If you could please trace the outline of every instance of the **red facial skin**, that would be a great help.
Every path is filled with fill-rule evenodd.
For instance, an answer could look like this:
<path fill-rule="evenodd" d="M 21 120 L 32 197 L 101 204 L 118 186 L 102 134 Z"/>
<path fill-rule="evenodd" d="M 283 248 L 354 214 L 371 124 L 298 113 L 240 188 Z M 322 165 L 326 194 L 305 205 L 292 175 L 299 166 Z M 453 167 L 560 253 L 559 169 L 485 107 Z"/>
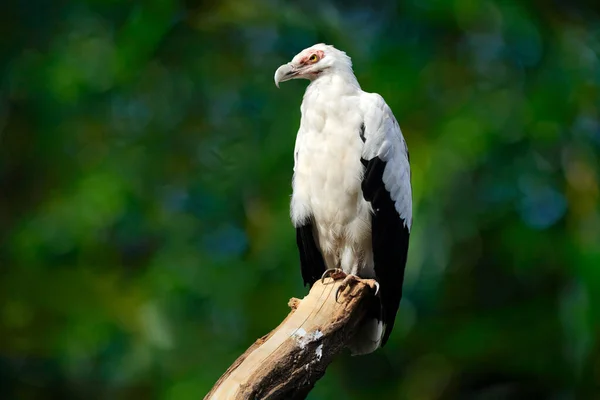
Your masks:
<path fill-rule="evenodd" d="M 300 65 L 307 66 L 315 63 L 321 60 L 325 55 L 323 51 L 321 50 L 317 50 L 315 51 L 311 51 L 306 54 L 308 55 L 303 56 L 300 60 Z M 314 78 L 318 76 L 321 71 L 317 71 L 315 72 L 311 72 L 308 74 Z M 318 58 L 317 59 L 316 61 L 310 61 L 310 57 L 311 57 L 316 54 Z"/>
<path fill-rule="evenodd" d="M 307 65 L 312 64 L 319 61 L 320 60 L 325 56 L 323 51 L 322 50 L 318 50 L 316 51 L 312 51 L 300 59 L 300 64 L 303 65 Z M 317 60 L 313 62 L 309 61 L 310 57 L 315 54 L 319 57 L 318 58 Z"/>

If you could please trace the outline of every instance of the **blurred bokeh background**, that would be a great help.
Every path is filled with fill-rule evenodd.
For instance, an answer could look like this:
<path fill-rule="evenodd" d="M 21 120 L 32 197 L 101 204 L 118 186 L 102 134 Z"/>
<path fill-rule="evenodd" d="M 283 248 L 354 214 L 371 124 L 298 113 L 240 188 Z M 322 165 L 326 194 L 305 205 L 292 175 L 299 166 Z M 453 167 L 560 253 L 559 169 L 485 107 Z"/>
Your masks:
<path fill-rule="evenodd" d="M 313 399 L 600 399 L 600 209 L 599 205 L 600 107 L 600 6 L 597 2 L 469 0 L 345 1 L 322 0 L 192 1 L 80 1 L 2 0 L 0 8 L 0 399 L 202 399 L 227 366 L 254 340 L 276 326 L 287 313 L 287 299 L 304 296 L 293 229 L 288 216 L 293 149 L 305 81 L 286 82 L 279 91 L 272 82 L 275 69 L 312 43 L 327 42 L 349 53 L 363 90 L 383 94 L 399 121 L 410 148 L 414 195 L 414 222 L 402 304 L 391 340 L 384 349 L 366 357 L 338 357 L 308 398 Z"/>

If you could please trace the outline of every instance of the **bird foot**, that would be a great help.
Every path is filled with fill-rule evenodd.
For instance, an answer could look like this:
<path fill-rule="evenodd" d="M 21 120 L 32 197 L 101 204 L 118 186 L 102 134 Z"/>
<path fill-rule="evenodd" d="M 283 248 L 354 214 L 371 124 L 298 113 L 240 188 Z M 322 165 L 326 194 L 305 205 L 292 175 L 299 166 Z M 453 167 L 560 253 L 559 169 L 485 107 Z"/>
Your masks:
<path fill-rule="evenodd" d="M 336 291 L 335 298 L 338 303 L 338 298 L 340 293 L 344 291 L 352 281 L 361 281 L 371 288 L 371 289 L 375 291 L 374 295 L 376 296 L 379 292 L 380 286 L 376 280 L 372 279 L 362 279 L 355 275 L 347 275 L 342 282 Z"/>
<path fill-rule="evenodd" d="M 374 295 L 377 296 L 379 292 L 380 288 L 380 286 L 378 282 L 374 279 L 364 279 L 363 282 L 368 285 L 371 289 L 375 291 Z"/>
<path fill-rule="evenodd" d="M 352 281 L 359 281 L 360 279 L 358 276 L 350 274 L 351 275 L 346 275 L 346 276 L 340 285 L 337 289 L 335 294 L 335 298 L 336 302 L 338 302 L 338 298 L 340 293 L 344 291 Z"/>
<path fill-rule="evenodd" d="M 327 269 L 322 275 L 321 280 L 322 285 L 324 282 L 325 278 L 329 277 L 333 279 L 334 280 L 338 280 L 346 277 L 347 275 L 348 274 L 344 273 L 342 269 L 338 268 L 329 268 L 331 269 Z"/>

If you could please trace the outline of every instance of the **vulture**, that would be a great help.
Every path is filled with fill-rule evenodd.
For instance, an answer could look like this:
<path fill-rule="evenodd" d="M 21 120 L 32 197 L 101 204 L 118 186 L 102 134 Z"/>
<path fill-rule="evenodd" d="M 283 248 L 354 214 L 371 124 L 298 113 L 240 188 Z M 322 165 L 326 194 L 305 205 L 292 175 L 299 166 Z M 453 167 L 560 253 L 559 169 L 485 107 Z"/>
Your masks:
<path fill-rule="evenodd" d="M 398 123 L 390 108 L 379 94 L 366 92 L 362 90 L 353 71 L 351 58 L 333 46 L 320 43 L 303 50 L 288 63 L 280 66 L 274 76 L 276 86 L 285 81 L 302 78 L 310 81 L 302 99 L 300 124 L 295 143 L 290 214 L 295 229 L 302 276 L 305 284 L 312 286 L 314 282 L 326 276 L 343 280 L 344 287 L 350 279 L 363 278 L 376 280 L 375 295 L 364 321 L 348 345 L 353 355 L 368 354 L 385 345 L 391 333 L 401 298 L 412 220 L 412 195 L 408 148 Z"/>

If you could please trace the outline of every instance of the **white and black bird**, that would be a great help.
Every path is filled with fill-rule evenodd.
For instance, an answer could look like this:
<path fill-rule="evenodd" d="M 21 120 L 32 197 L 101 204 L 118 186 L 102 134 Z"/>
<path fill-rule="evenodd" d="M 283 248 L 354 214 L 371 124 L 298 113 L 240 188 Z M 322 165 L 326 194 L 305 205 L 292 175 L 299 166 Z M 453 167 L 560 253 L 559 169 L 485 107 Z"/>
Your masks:
<path fill-rule="evenodd" d="M 412 219 L 412 205 L 411 178 L 408 149 L 400 128 L 391 110 L 379 94 L 363 92 L 353 72 L 351 58 L 331 45 L 317 44 L 300 52 L 288 63 L 279 67 L 274 76 L 276 85 L 287 80 L 302 78 L 310 80 L 302 101 L 300 126 L 297 135 L 294 156 L 293 192 L 291 202 L 291 219 L 296 229 L 302 274 L 305 284 L 311 285 L 329 271 L 342 269 L 343 275 L 374 279 L 378 282 L 377 301 L 367 320 L 349 346 L 353 354 L 364 354 L 372 352 L 387 342 L 400 304 Z"/>

